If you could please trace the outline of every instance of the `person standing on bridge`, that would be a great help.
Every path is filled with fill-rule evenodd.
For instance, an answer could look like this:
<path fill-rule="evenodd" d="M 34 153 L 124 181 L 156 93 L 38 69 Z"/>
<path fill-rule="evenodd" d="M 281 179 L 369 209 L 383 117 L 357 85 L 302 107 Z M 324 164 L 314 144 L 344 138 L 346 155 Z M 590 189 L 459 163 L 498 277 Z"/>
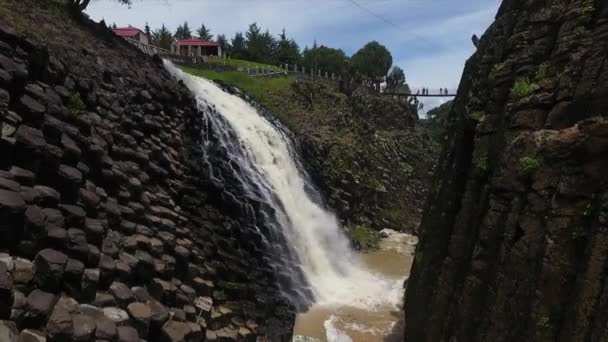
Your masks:
<path fill-rule="evenodd" d="M 440 88 L 440 94 L 443 95 L 443 90 L 444 92 L 443 88 Z"/>

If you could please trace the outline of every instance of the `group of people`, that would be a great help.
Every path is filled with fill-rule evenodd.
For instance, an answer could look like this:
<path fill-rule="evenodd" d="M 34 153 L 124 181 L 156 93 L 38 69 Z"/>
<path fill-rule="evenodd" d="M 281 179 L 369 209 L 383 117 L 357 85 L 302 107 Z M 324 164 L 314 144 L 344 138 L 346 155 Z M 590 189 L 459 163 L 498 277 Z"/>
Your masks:
<path fill-rule="evenodd" d="M 429 88 L 428 88 L 425 87 L 420 90 L 417 91 L 417 95 L 429 95 Z M 440 88 L 439 90 L 439 94 L 442 95 L 448 95 L 448 89 L 446 88 Z"/>

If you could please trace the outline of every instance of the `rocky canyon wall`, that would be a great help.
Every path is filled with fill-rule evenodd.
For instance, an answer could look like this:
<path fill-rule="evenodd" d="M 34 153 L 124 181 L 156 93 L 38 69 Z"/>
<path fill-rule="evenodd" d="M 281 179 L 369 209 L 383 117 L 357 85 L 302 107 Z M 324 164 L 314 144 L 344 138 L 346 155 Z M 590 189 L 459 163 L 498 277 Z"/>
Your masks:
<path fill-rule="evenodd" d="M 255 234 L 256 217 L 232 182 L 209 178 L 210 168 L 221 164 L 221 154 L 207 157 L 202 142 L 205 125 L 202 114 L 188 90 L 165 71 L 160 60 L 145 56 L 101 25 L 73 20 L 56 1 L 5 1 L 0 3 L 0 105 L 2 136 L 0 143 L 0 341 L 16 341 L 19 334 L 27 341 L 138 341 L 142 339 L 156 341 L 275 340 L 289 339 L 295 315 L 293 307 L 280 295 L 274 270 L 270 266 L 259 234 Z M 192 305 L 197 296 L 213 297 L 213 309 L 197 323 L 198 310 Z"/>
<path fill-rule="evenodd" d="M 608 341 L 608 2 L 602 0 L 504 0 L 495 21 L 480 39 L 477 51 L 467 62 L 456 100 L 448 119 L 449 138 L 440 162 L 434 190 L 427 202 L 421 228 L 421 237 L 406 295 L 406 340 L 411 342 L 432 341 Z"/>

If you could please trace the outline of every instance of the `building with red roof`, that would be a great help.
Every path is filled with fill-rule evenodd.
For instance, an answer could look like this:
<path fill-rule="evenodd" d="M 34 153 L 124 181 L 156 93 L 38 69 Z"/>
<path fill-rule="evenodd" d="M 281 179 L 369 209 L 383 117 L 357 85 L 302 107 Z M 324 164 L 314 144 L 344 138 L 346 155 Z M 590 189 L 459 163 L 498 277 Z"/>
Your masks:
<path fill-rule="evenodd" d="M 149 44 L 148 36 L 141 30 L 137 28 L 133 27 L 129 25 L 128 27 L 116 28 L 113 29 L 113 32 L 117 35 L 124 38 L 129 39 L 135 40 L 144 44 Z"/>
<path fill-rule="evenodd" d="M 197 38 L 190 38 L 176 41 L 173 47 L 174 51 L 173 52 L 182 56 L 200 57 L 205 56 L 213 56 L 222 57 L 222 50 L 221 45 L 215 42 L 208 41 Z"/>

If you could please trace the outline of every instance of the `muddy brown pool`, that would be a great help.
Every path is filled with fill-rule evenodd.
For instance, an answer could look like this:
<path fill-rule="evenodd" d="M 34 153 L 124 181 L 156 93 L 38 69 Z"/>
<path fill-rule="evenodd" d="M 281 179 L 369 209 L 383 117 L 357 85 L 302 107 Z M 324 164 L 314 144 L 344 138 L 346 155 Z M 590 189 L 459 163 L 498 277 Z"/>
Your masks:
<path fill-rule="evenodd" d="M 367 309 L 342 305 L 338 306 L 328 305 L 315 305 L 308 312 L 298 315 L 294 331 L 295 340 L 302 339 L 297 335 L 330 342 L 367 342 L 384 341 L 392 332 L 394 327 L 402 318 L 401 305 L 387 304 Z M 404 281 L 409 274 L 417 241 L 415 236 L 388 230 L 383 230 L 389 236 L 382 240 L 378 250 L 360 254 L 361 259 L 370 272 L 376 273 L 387 279 L 392 279 L 396 281 Z"/>

